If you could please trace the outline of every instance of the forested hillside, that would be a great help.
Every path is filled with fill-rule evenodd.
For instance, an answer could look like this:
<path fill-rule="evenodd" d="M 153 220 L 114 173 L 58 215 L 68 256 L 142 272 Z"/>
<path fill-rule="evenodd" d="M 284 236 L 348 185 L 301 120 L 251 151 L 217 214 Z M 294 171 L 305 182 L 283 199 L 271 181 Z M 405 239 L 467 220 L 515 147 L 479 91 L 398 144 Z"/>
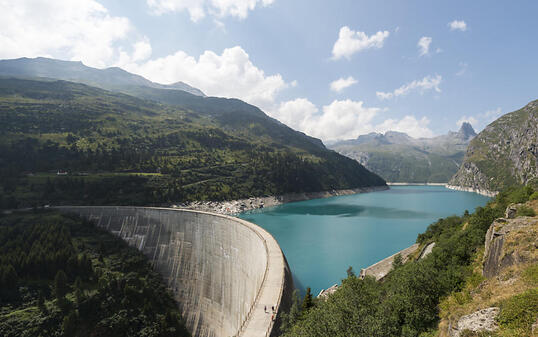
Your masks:
<path fill-rule="evenodd" d="M 0 79 L 0 172 L 2 193 L 0 202 L 3 208 L 25 207 L 48 203 L 109 204 L 155 204 L 190 200 L 225 199 L 308 191 L 318 191 L 384 185 L 384 181 L 354 161 L 327 149 L 317 140 L 295 131 L 267 116 L 259 109 L 237 100 L 199 97 L 185 93 L 193 103 L 187 108 L 141 99 L 72 82 L 13 79 Z"/>
<path fill-rule="evenodd" d="M 172 295 L 165 287 L 160 276 L 154 272 L 144 256 L 119 238 L 77 217 L 62 215 L 56 212 L 39 212 L 0 216 L 0 335 L 5 337 L 38 336 L 75 336 L 79 337 L 100 336 L 104 337 L 133 336 L 190 336 L 185 328 Z"/>

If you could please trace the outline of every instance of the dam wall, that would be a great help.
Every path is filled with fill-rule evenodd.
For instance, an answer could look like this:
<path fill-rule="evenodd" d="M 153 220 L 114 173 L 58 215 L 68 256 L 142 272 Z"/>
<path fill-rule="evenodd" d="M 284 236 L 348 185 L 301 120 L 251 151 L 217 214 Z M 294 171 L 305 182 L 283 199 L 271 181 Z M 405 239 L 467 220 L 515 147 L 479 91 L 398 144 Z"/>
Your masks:
<path fill-rule="evenodd" d="M 243 220 L 227 216 L 189 210 L 137 207 L 122 207 L 64 206 L 57 209 L 66 212 L 75 213 L 120 237 L 144 253 L 172 291 L 181 311 L 187 327 L 193 336 L 207 337 L 254 336 L 269 336 L 277 330 L 271 309 L 274 305 L 277 314 L 293 286 L 290 282 L 291 276 L 284 256 L 278 244 L 270 234 L 258 226 Z"/>

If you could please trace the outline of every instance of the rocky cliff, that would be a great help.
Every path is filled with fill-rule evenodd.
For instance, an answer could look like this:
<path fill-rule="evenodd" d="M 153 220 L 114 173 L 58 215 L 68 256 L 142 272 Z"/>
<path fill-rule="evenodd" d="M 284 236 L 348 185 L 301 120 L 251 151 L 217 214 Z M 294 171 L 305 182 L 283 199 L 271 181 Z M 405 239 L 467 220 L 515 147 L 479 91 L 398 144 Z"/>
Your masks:
<path fill-rule="evenodd" d="M 480 190 L 498 191 L 508 186 L 516 184 L 525 184 L 538 179 L 537 159 L 538 155 L 538 99 L 519 110 L 506 114 L 490 124 L 470 142 L 462 164 L 460 168 L 450 181 L 448 185 L 452 185 Z"/>

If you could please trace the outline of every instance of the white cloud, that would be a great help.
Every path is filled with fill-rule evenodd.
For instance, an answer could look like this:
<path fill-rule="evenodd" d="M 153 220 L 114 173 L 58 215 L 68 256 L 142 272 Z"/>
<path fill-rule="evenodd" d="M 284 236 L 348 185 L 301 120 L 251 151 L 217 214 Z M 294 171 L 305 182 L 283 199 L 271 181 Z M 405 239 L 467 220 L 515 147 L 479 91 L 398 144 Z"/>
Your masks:
<path fill-rule="evenodd" d="M 376 131 L 379 132 L 394 131 L 405 132 L 410 136 L 415 138 L 428 137 L 433 137 L 434 135 L 432 131 L 428 127 L 430 120 L 426 117 L 422 117 L 421 119 L 417 119 L 413 116 L 408 115 L 400 120 L 390 119 L 385 120 L 384 122 L 376 126 Z"/>
<path fill-rule="evenodd" d="M 274 102 L 277 93 L 288 87 L 297 85 L 295 81 L 290 83 L 285 82 L 280 74 L 266 75 L 264 71 L 253 64 L 248 54 L 239 46 L 227 48 L 219 55 L 212 51 L 206 51 L 197 58 L 180 51 L 168 56 L 154 59 L 141 63 L 124 64 L 123 67 L 127 70 L 141 75 L 153 81 L 161 83 L 171 83 L 182 81 L 200 89 L 208 95 L 239 98 L 249 103 L 265 108 L 270 107 Z"/>
<path fill-rule="evenodd" d="M 464 62 L 460 62 L 459 65 L 460 69 L 456 73 L 455 75 L 458 76 L 463 76 L 466 72 L 468 67 L 468 63 Z"/>
<path fill-rule="evenodd" d="M 159 15 L 170 12 L 178 12 L 187 11 L 189 14 L 192 21 L 196 22 L 203 18 L 208 14 L 221 18 L 228 16 L 244 19 L 248 16 L 249 11 L 253 10 L 259 5 L 264 7 L 268 6 L 274 2 L 274 0 L 147 0 L 147 3 L 153 13 Z"/>
<path fill-rule="evenodd" d="M 456 123 L 459 129 L 464 122 L 470 123 L 473 127 L 474 127 L 478 125 L 478 119 L 472 116 L 462 116 Z"/>
<path fill-rule="evenodd" d="M 323 106 L 321 113 L 318 108 L 306 98 L 299 98 L 294 100 L 281 103 L 278 109 L 270 113 L 272 117 L 276 118 L 293 128 L 304 132 L 312 136 L 327 140 L 353 138 L 372 129 L 371 121 L 381 109 L 378 108 L 368 108 L 364 106 L 362 101 L 342 100 L 335 100 L 331 104 Z"/>
<path fill-rule="evenodd" d="M 270 115 L 293 128 L 326 141 L 356 138 L 360 135 L 372 132 L 384 132 L 391 130 L 405 132 L 414 137 L 429 137 L 433 135 L 432 131 L 428 128 L 429 120 L 425 117 L 419 120 L 412 116 L 406 116 L 399 120 L 395 119 L 388 119 L 377 125 L 373 121 L 383 109 L 373 107 L 365 107 L 363 101 L 341 100 L 335 100 L 331 104 L 323 106 L 322 111 L 306 98 L 297 98 L 297 99 L 281 103 L 278 109 L 270 111 Z"/>
<path fill-rule="evenodd" d="M 239 98 L 263 108 L 272 106 L 278 92 L 290 86 L 297 86 L 297 81 L 285 82 L 280 74 L 268 75 L 251 61 L 248 54 L 239 46 L 226 49 L 220 55 L 212 51 L 206 51 L 198 56 L 192 56 L 180 50 L 170 55 L 158 58 L 152 58 L 152 46 L 149 38 L 139 35 L 127 18 L 112 16 L 105 7 L 94 0 L 22 0 L 10 2 L 0 0 L 0 58 L 31 57 L 41 56 L 80 61 L 87 65 L 100 68 L 118 66 L 135 73 L 145 76 L 154 81 L 166 83 L 182 81 L 199 88 L 209 95 Z M 227 9 L 226 1 L 215 1 L 214 4 Z M 262 2 L 269 5 L 271 0 Z"/>
<path fill-rule="evenodd" d="M 337 60 L 343 57 L 350 59 L 352 55 L 363 50 L 374 48 L 379 48 L 383 47 L 385 39 L 391 34 L 387 31 L 379 31 L 373 35 L 369 36 L 363 32 L 351 30 L 348 26 L 345 26 L 340 29 L 338 39 L 333 46 L 332 55 L 332 60 Z"/>
<path fill-rule="evenodd" d="M 350 76 L 346 78 L 340 78 L 330 83 L 330 89 L 335 92 L 340 92 L 344 89 L 358 83 L 357 79 L 356 81 L 352 76 Z"/>
<path fill-rule="evenodd" d="M 429 48 L 433 38 L 425 36 L 423 37 L 421 37 L 418 42 L 417 45 L 419 49 L 419 55 L 422 56 L 427 55 L 429 52 Z"/>
<path fill-rule="evenodd" d="M 434 76 L 427 76 L 420 80 L 415 80 L 400 87 L 396 89 L 392 92 L 376 92 L 377 97 L 381 100 L 390 99 L 394 97 L 403 96 L 408 94 L 413 91 L 417 91 L 422 94 L 428 90 L 433 90 L 437 92 L 441 92 L 439 86 L 443 78 L 439 75 Z"/>
<path fill-rule="evenodd" d="M 459 128 L 463 122 L 469 122 L 477 131 L 481 131 L 483 129 L 489 124 L 500 117 L 502 114 L 502 110 L 499 106 L 498 108 L 474 115 L 475 116 L 462 116 L 456 123 Z"/>
<path fill-rule="evenodd" d="M 282 102 L 278 108 L 273 110 L 267 111 L 269 115 L 277 119 L 283 123 L 297 130 L 306 131 L 313 122 L 314 118 L 314 114 L 318 113 L 318 108 L 306 98 L 298 98 L 290 101 Z"/>
<path fill-rule="evenodd" d="M 467 29 L 467 24 L 462 20 L 455 20 L 451 22 L 447 25 L 449 26 L 451 31 L 458 30 L 462 31 L 466 31 Z"/>
<path fill-rule="evenodd" d="M 0 58 L 32 57 L 43 56 L 56 57 L 65 59 L 80 60 L 89 65 L 99 67 L 104 67 L 118 57 L 120 50 L 114 46 L 119 41 L 123 40 L 131 33 L 132 28 L 128 19 L 124 17 L 112 16 L 105 7 L 93 0 L 50 0 L 44 1 L 20 0 L 16 1 L 1 1 L 0 6 Z M 143 56 L 148 50 L 141 51 L 142 46 L 136 41 L 132 47 L 139 50 L 137 57 Z"/>

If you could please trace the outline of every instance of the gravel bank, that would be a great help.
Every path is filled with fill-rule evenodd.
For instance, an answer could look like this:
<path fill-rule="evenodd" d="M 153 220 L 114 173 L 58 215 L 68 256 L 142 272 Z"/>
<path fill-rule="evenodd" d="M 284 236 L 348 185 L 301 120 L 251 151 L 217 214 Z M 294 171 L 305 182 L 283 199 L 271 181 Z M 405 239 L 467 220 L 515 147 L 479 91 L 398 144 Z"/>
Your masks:
<path fill-rule="evenodd" d="M 376 186 L 374 187 L 369 187 L 352 189 L 336 190 L 320 192 L 300 193 L 292 193 L 279 196 L 257 197 L 253 197 L 245 199 L 226 201 L 196 201 L 188 203 L 178 204 L 172 205 L 171 207 L 197 210 L 229 215 L 235 215 L 249 210 L 273 206 L 289 202 L 331 197 L 336 196 L 347 195 L 385 190 L 390 188 L 387 186 Z"/>

